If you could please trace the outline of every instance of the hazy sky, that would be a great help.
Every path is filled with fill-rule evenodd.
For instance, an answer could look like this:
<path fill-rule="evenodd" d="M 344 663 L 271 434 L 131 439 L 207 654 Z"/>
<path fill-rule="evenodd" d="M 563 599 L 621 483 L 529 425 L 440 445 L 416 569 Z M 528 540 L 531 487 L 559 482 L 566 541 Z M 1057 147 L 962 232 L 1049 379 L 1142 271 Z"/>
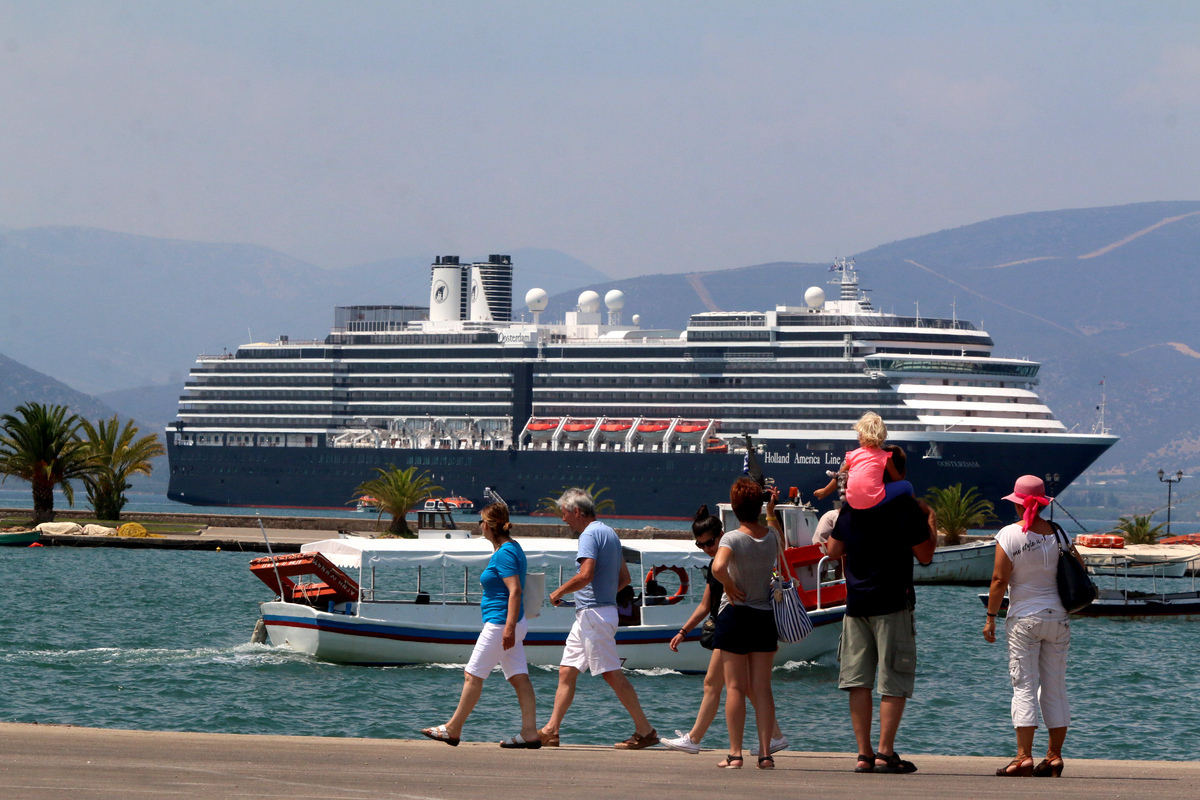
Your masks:
<path fill-rule="evenodd" d="M 1157 200 L 1200 199 L 1200 3 L 1192 2 L 494 2 L 37 2 L 0 0 L 0 226 L 85 225 L 154 236 L 263 244 L 330 268 L 404 255 L 459 253 L 469 257 L 528 246 L 563 250 L 614 276 L 730 267 L 776 260 L 824 261 L 890 241 L 1012 213 Z"/>

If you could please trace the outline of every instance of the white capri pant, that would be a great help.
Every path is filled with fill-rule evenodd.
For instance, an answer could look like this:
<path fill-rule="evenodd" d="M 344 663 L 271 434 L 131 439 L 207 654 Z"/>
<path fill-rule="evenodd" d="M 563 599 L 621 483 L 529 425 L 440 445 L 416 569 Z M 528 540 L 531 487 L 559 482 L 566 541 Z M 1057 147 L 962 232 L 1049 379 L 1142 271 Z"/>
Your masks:
<path fill-rule="evenodd" d="M 523 644 L 528 628 L 527 621 L 523 618 L 515 625 L 515 645 L 509 650 L 503 650 L 503 625 L 491 622 L 485 623 L 477 640 L 469 662 L 464 670 L 474 676 L 485 679 L 497 665 L 501 666 L 506 679 L 510 679 L 515 675 L 529 673 Z"/>
<path fill-rule="evenodd" d="M 1047 728 L 1068 727 L 1070 722 L 1070 711 L 1066 688 L 1066 669 L 1070 638 L 1069 620 L 1063 612 L 1042 611 L 1036 615 L 1006 620 L 1006 633 L 1009 657 L 1009 669 L 1013 687 L 1011 711 L 1014 727 L 1037 727 L 1039 722 L 1038 715 L 1040 706 L 1041 716 Z"/>

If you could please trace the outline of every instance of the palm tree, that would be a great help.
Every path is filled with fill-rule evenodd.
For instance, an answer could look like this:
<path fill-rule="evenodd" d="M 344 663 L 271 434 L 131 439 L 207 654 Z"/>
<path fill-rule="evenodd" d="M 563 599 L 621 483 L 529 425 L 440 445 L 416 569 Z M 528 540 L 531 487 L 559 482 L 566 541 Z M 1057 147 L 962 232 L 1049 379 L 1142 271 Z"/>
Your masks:
<path fill-rule="evenodd" d="M 441 486 L 433 484 L 426 471 L 416 475 L 416 467 L 400 470 L 393 463 L 387 470 L 375 468 L 381 477 L 360 484 L 354 491 L 357 499 L 368 499 L 378 510 L 377 519 L 382 517 L 383 513 L 390 513 L 393 518 L 387 533 L 407 537 L 413 536 L 408 526 L 406 516 L 409 511 L 431 497 L 434 493 L 442 490 Z"/>
<path fill-rule="evenodd" d="M 592 497 L 595 502 L 595 511 L 598 516 L 605 514 L 614 514 L 616 510 L 615 502 L 610 498 L 601 499 L 602 495 L 609 491 L 609 487 L 603 487 L 596 491 L 594 483 L 588 485 L 585 489 Z M 539 512 L 555 515 L 559 514 L 558 500 L 567 489 L 573 487 L 565 486 L 556 494 L 542 498 L 539 502 Z"/>
<path fill-rule="evenodd" d="M 55 520 L 53 488 L 60 486 L 69 504 L 73 506 L 74 494 L 70 481 L 89 477 L 95 467 L 82 442 L 78 440 L 76 434 L 81 422 L 77 415 L 69 415 L 67 406 L 47 406 L 36 402 L 19 405 L 13 414 L 0 415 L 0 471 L 6 477 L 10 475 L 27 481 L 31 484 L 34 504 L 34 524 Z"/>
<path fill-rule="evenodd" d="M 995 515 L 993 503 L 979 496 L 976 487 L 972 487 L 964 493 L 961 483 L 944 488 L 930 487 L 924 499 L 935 512 L 939 532 L 944 533 L 946 546 L 961 544 L 961 538 L 970 529 L 983 527 L 992 522 L 999 521 Z"/>
<path fill-rule="evenodd" d="M 1159 540 L 1164 523 L 1151 526 L 1151 514 L 1143 515 L 1134 515 L 1130 517 L 1121 517 L 1115 529 L 1121 533 L 1129 544 L 1154 544 Z"/>
<path fill-rule="evenodd" d="M 92 457 L 95 472 L 83 479 L 89 501 L 99 520 L 118 520 L 126 500 L 124 493 L 130 486 L 128 479 L 134 474 L 151 475 L 153 467 L 151 459 L 164 455 L 165 450 L 155 433 L 137 438 L 140 430 L 131 419 L 123 427 L 115 414 L 111 419 L 101 421 L 95 426 L 85 419 L 81 423 L 82 437 L 88 454 Z"/>

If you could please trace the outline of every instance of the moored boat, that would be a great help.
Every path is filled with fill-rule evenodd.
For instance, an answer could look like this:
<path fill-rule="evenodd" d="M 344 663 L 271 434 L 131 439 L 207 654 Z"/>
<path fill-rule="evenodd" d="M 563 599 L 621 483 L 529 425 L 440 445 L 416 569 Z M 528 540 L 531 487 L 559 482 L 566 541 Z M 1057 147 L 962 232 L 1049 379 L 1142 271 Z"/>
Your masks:
<path fill-rule="evenodd" d="M 39 542 L 41 535 L 40 531 L 35 530 L 29 531 L 12 531 L 0 532 L 0 546 L 27 546 L 34 543 Z"/>
<path fill-rule="evenodd" d="M 352 537 L 305 544 L 300 554 L 254 559 L 250 570 L 280 596 L 261 605 L 263 620 L 272 643 L 336 663 L 375 665 L 467 662 L 481 626 L 478 575 L 494 551 L 483 539 L 376 540 Z M 622 545 L 635 587 L 645 587 L 650 576 L 674 571 L 679 585 L 671 597 L 647 597 L 643 592 L 620 625 L 616 638 L 623 665 L 630 669 L 668 668 L 682 672 L 705 672 L 711 654 L 699 646 L 699 629 L 693 631 L 675 653 L 666 645 L 692 613 L 705 590 L 702 569 L 710 560 L 688 540 L 629 540 Z M 545 604 L 545 591 L 575 574 L 577 543 L 570 539 L 525 539 L 521 541 L 529 566 L 525 597 L 529 631 L 524 644 L 530 664 L 557 665 L 575 613 L 572 607 Z M 781 644 L 775 663 L 811 660 L 836 649 L 844 613 L 845 583 L 830 577 L 831 563 L 817 547 L 789 547 L 786 555 L 801 582 L 801 593 L 815 626 L 812 634 L 797 644 Z"/>
<path fill-rule="evenodd" d="M 995 539 L 937 548 L 929 565 L 923 565 L 914 558 L 914 567 L 913 578 L 914 583 L 934 584 L 989 585 L 993 573 L 996 543 Z"/>

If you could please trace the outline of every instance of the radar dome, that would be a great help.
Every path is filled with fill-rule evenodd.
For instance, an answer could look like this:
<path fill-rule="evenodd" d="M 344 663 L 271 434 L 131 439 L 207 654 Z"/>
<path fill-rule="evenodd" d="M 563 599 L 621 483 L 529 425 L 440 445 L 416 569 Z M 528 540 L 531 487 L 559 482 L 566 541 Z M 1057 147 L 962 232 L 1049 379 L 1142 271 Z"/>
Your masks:
<path fill-rule="evenodd" d="M 525 303 L 531 312 L 539 312 L 546 309 L 548 302 L 548 294 L 544 289 L 538 288 L 533 288 L 528 291 L 525 297 Z"/>
<path fill-rule="evenodd" d="M 585 313 L 596 313 L 599 309 L 600 297 L 598 293 L 594 291 L 589 290 L 580 294 L 577 301 L 579 311 Z"/>
<path fill-rule="evenodd" d="M 626 299 L 624 293 L 619 290 L 614 289 L 609 291 L 604 297 L 604 301 L 608 309 L 614 311 L 620 310 L 624 307 Z"/>
<path fill-rule="evenodd" d="M 822 307 L 825 302 L 825 293 L 822 288 L 814 286 L 807 289 L 804 296 L 806 304 L 811 308 L 816 309 Z"/>
<path fill-rule="evenodd" d="M 635 314 L 632 318 L 632 322 L 634 326 L 639 326 L 641 320 L 640 315 Z"/>

